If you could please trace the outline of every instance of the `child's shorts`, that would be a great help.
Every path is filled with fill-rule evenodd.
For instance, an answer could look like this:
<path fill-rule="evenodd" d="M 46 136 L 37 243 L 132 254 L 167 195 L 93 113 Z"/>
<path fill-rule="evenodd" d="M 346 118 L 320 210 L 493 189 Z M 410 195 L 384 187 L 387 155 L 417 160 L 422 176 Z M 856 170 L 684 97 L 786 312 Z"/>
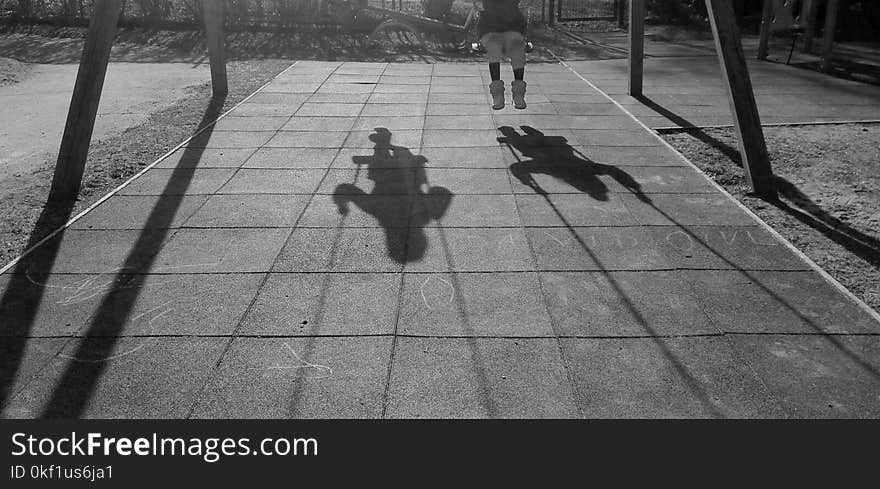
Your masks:
<path fill-rule="evenodd" d="M 525 39 L 522 33 L 515 31 L 508 31 L 504 32 L 489 32 L 482 36 L 481 42 L 487 52 L 488 63 L 500 63 L 505 56 L 510 58 L 512 67 L 515 69 L 524 67 L 526 62 L 525 45 Z"/>

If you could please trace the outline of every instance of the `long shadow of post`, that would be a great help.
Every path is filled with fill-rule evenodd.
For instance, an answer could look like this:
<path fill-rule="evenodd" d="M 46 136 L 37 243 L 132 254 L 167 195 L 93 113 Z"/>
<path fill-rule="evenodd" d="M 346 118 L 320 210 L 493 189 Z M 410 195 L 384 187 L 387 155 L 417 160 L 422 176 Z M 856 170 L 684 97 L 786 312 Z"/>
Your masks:
<path fill-rule="evenodd" d="M 189 165 L 199 161 L 213 130 L 213 122 L 220 114 L 226 99 L 216 98 L 211 100 L 202 117 L 199 128 L 204 128 L 186 147 L 180 164 L 175 168 L 164 189 L 159 201 L 152 210 L 134 245 L 129 252 L 122 267 L 118 270 L 110 288 L 99 305 L 87 330 L 82 333 L 80 341 L 42 414 L 43 418 L 75 418 L 81 416 L 103 372 L 125 326 L 133 310 L 143 284 L 134 279 L 133 272 L 149 272 L 161 245 L 171 231 L 170 226 L 192 180 L 195 171 Z M 174 187 L 174 194 L 165 192 Z"/>
<path fill-rule="evenodd" d="M 830 239 L 871 264 L 872 266 L 880 268 L 880 240 L 856 229 L 833 216 L 813 201 L 794 184 L 779 175 L 773 175 L 779 198 L 774 199 L 756 196 L 820 232 Z M 686 119 L 645 96 L 635 97 L 645 105 L 681 127 L 683 131 L 720 152 L 738 167 L 742 168 L 742 162 L 739 150 L 712 136 Z"/>
<path fill-rule="evenodd" d="M 30 249 L 36 246 L 29 255 L 20 259 L 13 269 L 8 283 L 0 301 L 0 309 L 2 344 L 0 348 L 0 413 L 5 407 L 7 402 L 13 395 L 11 389 L 15 382 L 33 325 L 47 287 L 47 283 L 60 248 L 64 233 L 63 228 L 52 238 L 41 244 L 47 235 L 64 224 L 69 220 L 75 201 L 48 202 L 44 207 L 29 238 L 26 249 Z"/>
<path fill-rule="evenodd" d="M 549 197 L 548 193 L 537 184 L 532 175 L 538 173 L 550 175 L 563 181 L 600 201 L 608 201 L 608 188 L 597 176 L 608 175 L 635 195 L 642 201 L 650 204 L 651 200 L 642 191 L 640 184 L 629 174 L 617 167 L 595 163 L 572 147 L 563 136 L 545 136 L 543 132 L 528 126 L 522 126 L 522 135 L 509 125 L 498 128 L 503 135 L 498 141 L 509 146 L 518 161 L 510 166 L 510 171 L 519 180 L 534 189 L 535 193 L 542 195 L 557 216 L 565 225 L 571 235 L 599 267 L 601 271 L 632 316 L 658 346 L 685 382 L 700 404 L 715 417 L 721 417 L 722 413 L 711 403 L 708 395 L 684 364 L 674 354 L 665 341 L 648 322 L 601 260 L 576 232 L 571 224 Z M 522 160 L 519 155 L 531 158 L 531 160 Z"/>
<path fill-rule="evenodd" d="M 632 185 L 620 182 L 627 188 L 669 221 L 692 240 L 705 248 L 757 286 L 783 308 L 789 311 L 810 327 L 826 341 L 875 378 L 880 378 L 880 370 L 845 345 L 833 335 L 827 333 L 815 322 L 761 282 L 752 272 L 744 269 L 715 249 L 704 239 L 696 234 L 669 214 L 656 206 L 648 197 L 642 194 L 638 184 Z M 704 407 L 714 416 L 719 417 L 723 414 L 711 403 L 699 383 L 675 357 L 662 338 L 658 337 L 635 306 L 626 296 L 623 290 L 609 274 L 598 258 L 575 232 L 564 216 L 553 204 L 546 193 L 536 188 L 536 192 L 542 194 L 557 215 L 565 224 L 571 234 L 591 257 L 602 269 L 615 291 L 624 301 L 636 320 L 652 336 L 675 367 L 683 376 L 689 387 Z M 550 174 L 562 179 L 572 179 L 572 172 L 568 170 L 553 170 L 554 160 L 525 162 L 519 161 L 512 166 L 522 163 L 520 169 L 538 169 L 542 173 Z M 507 135 L 499 140 L 524 154 L 529 148 L 520 148 L 513 145 L 528 146 L 529 139 L 520 139 Z M 589 181 L 592 177 L 588 172 L 568 181 L 574 188 L 584 188 L 584 182 L 577 180 L 585 178 Z M 530 134 L 536 137 L 543 136 L 538 130 L 524 128 L 526 135 Z M 570 167 L 574 163 L 569 161 L 560 166 L 564 169 Z M 499 128 L 505 133 L 516 132 L 511 128 Z M 529 176 L 516 177 L 528 184 Z M 564 137 L 556 141 L 557 145 L 564 145 Z M 623 180 L 635 182 L 630 176 L 626 175 Z M 589 163 L 589 159 L 582 155 L 584 163 Z M 567 155 L 569 150 L 559 151 Z M 571 154 L 576 151 L 572 147 Z M 514 151 L 514 156 L 519 157 Z"/>

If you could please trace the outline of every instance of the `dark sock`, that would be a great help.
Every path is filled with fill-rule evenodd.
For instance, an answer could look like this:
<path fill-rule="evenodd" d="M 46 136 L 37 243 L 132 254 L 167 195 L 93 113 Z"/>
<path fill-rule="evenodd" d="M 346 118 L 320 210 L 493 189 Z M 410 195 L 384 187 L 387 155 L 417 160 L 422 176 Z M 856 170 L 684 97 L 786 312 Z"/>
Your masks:
<path fill-rule="evenodd" d="M 524 78 L 524 68 L 519 68 L 521 69 L 513 69 L 513 72 L 515 80 L 523 80 Z"/>
<path fill-rule="evenodd" d="M 489 63 L 489 70 L 492 81 L 495 81 L 500 80 L 500 63 Z"/>

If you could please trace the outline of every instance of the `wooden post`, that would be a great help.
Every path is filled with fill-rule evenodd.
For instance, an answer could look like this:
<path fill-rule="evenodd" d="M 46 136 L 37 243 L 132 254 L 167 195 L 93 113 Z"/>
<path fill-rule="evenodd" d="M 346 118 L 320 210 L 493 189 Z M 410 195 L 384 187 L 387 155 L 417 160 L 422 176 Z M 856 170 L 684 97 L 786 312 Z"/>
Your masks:
<path fill-rule="evenodd" d="M 802 17 L 805 27 L 803 52 L 811 54 L 816 30 L 816 24 L 819 4 L 820 2 L 812 0 L 804 0 L 803 6 Z"/>
<path fill-rule="evenodd" d="M 755 194 L 768 198 L 777 198 L 771 165 L 752 87 L 739 34 L 736 27 L 731 0 L 705 0 L 714 37 L 723 77 L 727 85 L 730 103 L 739 140 L 740 150 L 747 179 Z"/>
<path fill-rule="evenodd" d="M 616 14 L 619 29 L 623 29 L 626 25 L 627 0 L 616 0 L 615 4 Z"/>
<path fill-rule="evenodd" d="M 548 5 L 548 25 L 552 27 L 555 25 L 556 9 L 556 0 L 549 0 Z"/>
<path fill-rule="evenodd" d="M 225 97 L 228 93 L 228 87 L 225 54 L 224 26 L 224 2 L 220 0 L 203 0 L 203 8 L 205 20 L 207 46 L 209 54 L 213 92 L 215 97 Z"/>
<path fill-rule="evenodd" d="M 49 200 L 55 202 L 75 200 L 79 193 L 90 144 L 101 96 L 110 54 L 117 27 L 122 0 L 95 0 L 82 56 L 79 67 L 54 174 Z"/>
<path fill-rule="evenodd" d="M 630 0 L 629 21 L 629 88 L 628 93 L 632 96 L 639 96 L 643 94 L 644 54 L 644 30 L 645 8 L 645 0 Z"/>
<path fill-rule="evenodd" d="M 828 72 L 832 69 L 832 55 L 835 31 L 836 29 L 839 1 L 837 0 L 828 0 L 823 38 L 822 59 L 820 67 L 821 71 Z"/>
<path fill-rule="evenodd" d="M 769 40 L 771 32 L 771 24 L 773 17 L 773 0 L 764 0 L 762 14 L 762 19 L 760 27 L 759 41 L 757 57 L 760 60 L 766 60 L 769 53 Z"/>

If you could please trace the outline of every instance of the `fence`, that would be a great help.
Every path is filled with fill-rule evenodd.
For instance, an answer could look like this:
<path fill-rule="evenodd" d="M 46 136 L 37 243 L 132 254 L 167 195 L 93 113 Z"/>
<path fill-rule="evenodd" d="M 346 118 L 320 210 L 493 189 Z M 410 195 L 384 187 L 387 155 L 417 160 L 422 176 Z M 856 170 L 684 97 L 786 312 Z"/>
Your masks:
<path fill-rule="evenodd" d="M 302 24 L 327 21 L 325 0 L 224 0 L 226 9 L 226 23 L 230 28 L 266 25 Z M 201 0 L 123 0 L 121 23 L 161 26 L 178 24 L 178 25 L 201 26 L 203 17 Z M 0 0 L 0 12 L 5 12 L 17 19 L 31 21 L 47 21 L 68 24 L 86 24 L 95 0 Z"/>

